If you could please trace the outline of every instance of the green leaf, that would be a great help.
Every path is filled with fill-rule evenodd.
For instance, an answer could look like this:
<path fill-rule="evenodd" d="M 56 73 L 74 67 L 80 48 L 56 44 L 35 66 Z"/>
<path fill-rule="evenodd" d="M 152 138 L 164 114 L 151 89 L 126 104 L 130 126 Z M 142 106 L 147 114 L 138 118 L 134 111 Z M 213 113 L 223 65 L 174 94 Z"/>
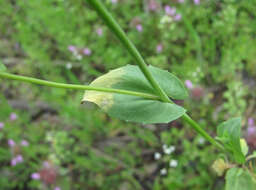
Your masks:
<path fill-rule="evenodd" d="M 165 70 L 160 69 L 152 66 L 149 66 L 149 69 L 153 76 L 161 87 L 169 97 L 170 97 L 177 100 L 182 100 L 187 98 L 188 97 L 188 93 L 182 82 L 174 75 Z M 137 66 L 135 67 L 137 68 L 136 70 L 138 74 L 142 75 L 141 72 Z M 138 80 L 140 80 L 139 77 Z M 143 77 L 144 79 L 144 76 Z M 148 84 L 148 81 L 147 82 Z"/>
<path fill-rule="evenodd" d="M 246 170 L 241 168 L 233 168 L 229 169 L 226 175 L 226 181 L 225 190 L 254 190 L 256 189 L 256 185 L 254 180 L 250 173 Z"/>
<path fill-rule="evenodd" d="M 0 71 L 6 71 L 7 69 L 5 65 L 1 62 L 1 59 L 0 62 Z"/>
<path fill-rule="evenodd" d="M 163 102 L 155 100 L 146 99 L 146 98 L 120 94 L 114 93 L 110 93 L 91 91 L 86 91 L 84 97 L 82 101 L 88 101 L 92 102 L 96 104 L 109 114 L 110 116 L 118 118 L 123 120 L 144 123 L 167 123 L 176 119 L 180 117 L 185 113 L 185 109 L 177 105 Z M 140 92 L 149 94 L 156 95 L 154 90 L 141 72 L 139 68 L 135 66 L 128 65 L 128 66 L 123 67 L 113 70 L 106 74 L 98 78 L 91 83 L 90 86 L 99 87 L 105 87 Z M 175 76 L 168 72 L 151 66 L 150 65 L 149 69 L 159 84 L 168 95 L 174 99 L 183 99 L 187 97 L 187 92 L 181 82 Z"/>
<path fill-rule="evenodd" d="M 231 152 L 236 162 L 237 162 L 240 164 L 244 163 L 245 161 L 245 157 L 241 149 L 240 140 L 241 121 L 241 118 L 233 118 L 229 120 L 224 122 L 217 127 L 217 132 L 218 138 L 223 144 L 225 148 Z"/>

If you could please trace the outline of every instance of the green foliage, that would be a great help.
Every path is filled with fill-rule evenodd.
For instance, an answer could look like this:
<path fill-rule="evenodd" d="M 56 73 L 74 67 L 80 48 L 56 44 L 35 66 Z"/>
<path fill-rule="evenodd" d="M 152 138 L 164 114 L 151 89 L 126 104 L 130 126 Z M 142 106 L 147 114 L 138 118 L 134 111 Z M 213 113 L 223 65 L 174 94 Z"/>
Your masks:
<path fill-rule="evenodd" d="M 95 103 L 99 106 L 110 115 L 117 118 L 128 121 L 132 121 L 144 123 L 167 123 L 176 119 L 182 116 L 186 112 L 183 108 L 175 104 L 165 103 L 158 100 L 151 100 L 141 97 L 137 97 L 129 95 L 116 94 L 112 94 L 103 92 L 91 91 L 87 91 L 84 96 L 83 101 L 89 101 Z M 158 95 L 154 91 L 151 86 L 137 66 L 133 66 L 129 65 L 129 66 L 122 67 L 114 70 L 98 78 L 91 83 L 90 86 L 97 87 L 105 87 L 132 91 L 145 93 L 149 94 Z M 187 93 L 182 83 L 175 76 L 168 72 L 154 67 L 150 65 L 149 69 L 152 73 L 158 83 L 169 96 L 175 99 L 183 99 L 187 97 Z"/>
<path fill-rule="evenodd" d="M 6 71 L 7 69 L 3 63 L 2 63 L 0 59 L 0 71 Z"/>
<path fill-rule="evenodd" d="M 78 106 L 83 93 L 29 85 L 0 79 L 0 122 L 4 122 L 4 128 L 0 130 L 0 189 L 54 189 L 54 185 L 59 185 L 62 190 L 97 189 L 146 189 L 197 190 L 202 189 L 223 190 L 225 181 L 212 172 L 210 166 L 216 158 L 216 149 L 209 144 L 178 120 L 170 124 L 150 125 L 135 125 L 110 118 L 90 105 Z M 183 2 L 164 0 L 119 0 L 115 5 L 109 0 L 104 2 L 125 31 L 138 48 L 147 62 L 157 67 L 169 70 L 184 81 L 191 80 L 195 86 L 190 91 L 191 98 L 185 101 L 185 107 L 192 112 L 188 113 L 203 126 L 211 134 L 215 135 L 217 123 L 224 119 L 238 115 L 243 115 L 243 120 L 250 116 L 255 118 L 255 104 L 256 48 L 255 44 L 256 18 L 256 2 L 227 0 L 223 1 L 201 1 L 200 5 L 194 5 L 192 0 Z M 10 1 L 0 0 L 0 59 L 8 68 L 8 72 L 66 83 L 83 84 L 93 80 L 108 71 L 134 62 L 92 9 L 82 0 L 75 1 L 53 0 L 21 1 Z M 41 170 L 44 161 L 50 161 L 58 171 L 58 181 L 53 185 L 47 185 L 41 181 L 31 180 L 31 174 Z M 162 144 L 173 145 L 177 150 L 170 155 L 163 155 L 164 159 L 157 161 L 153 159 L 154 152 L 161 152 Z M 165 4 L 176 8 L 176 12 L 182 13 L 182 18 L 178 23 L 164 13 Z M 23 155 L 24 162 L 12 167 L 10 162 L 17 153 Z M 194 94 L 194 88 L 201 86 L 204 95 L 198 99 Z M 148 4 L 153 1 L 158 2 L 157 11 L 148 11 Z M 82 59 L 67 50 L 69 45 L 74 45 Z M 253 145 L 248 143 L 250 166 L 256 154 L 250 154 L 253 150 Z M 178 160 L 177 168 L 168 167 L 170 159 Z M 15 149 L 9 147 L 7 142 L 11 137 L 17 145 Z M 14 121 L 10 121 L 9 116 L 14 111 L 19 117 Z M 20 143 L 23 138 L 31 144 L 27 147 L 21 147 Z M 83 55 L 82 50 L 87 47 L 91 50 L 90 56 Z M 167 176 L 160 175 L 160 171 L 163 167 L 167 168 Z M 141 24 L 143 28 L 142 32 L 136 31 L 136 24 Z M 247 139 L 245 122 L 242 123 L 245 128 L 243 138 Z M 102 28 L 102 36 L 97 35 L 98 28 Z M 156 46 L 162 44 L 162 50 L 158 52 Z M 241 142 L 242 153 L 246 153 Z"/>
<path fill-rule="evenodd" d="M 241 118 L 233 118 L 226 121 L 224 122 L 217 127 L 217 137 L 223 144 L 226 149 L 231 152 L 236 162 L 240 163 L 241 164 L 245 162 L 245 157 L 242 151 L 240 143 L 240 139 L 241 123 Z"/>
<path fill-rule="evenodd" d="M 238 168 L 232 168 L 230 169 L 229 169 L 226 175 L 226 181 L 225 190 L 240 190 L 244 189 L 249 190 L 254 190 L 256 189 L 256 185 L 255 181 L 251 175 L 246 169 Z"/>
<path fill-rule="evenodd" d="M 246 110 L 247 104 L 245 100 L 245 96 L 246 96 L 248 90 L 246 86 L 244 86 L 242 82 L 238 81 L 232 81 L 227 85 L 228 89 L 223 95 L 223 96 L 226 100 L 226 101 L 223 105 L 224 110 L 228 110 L 230 115 L 243 115 Z"/>

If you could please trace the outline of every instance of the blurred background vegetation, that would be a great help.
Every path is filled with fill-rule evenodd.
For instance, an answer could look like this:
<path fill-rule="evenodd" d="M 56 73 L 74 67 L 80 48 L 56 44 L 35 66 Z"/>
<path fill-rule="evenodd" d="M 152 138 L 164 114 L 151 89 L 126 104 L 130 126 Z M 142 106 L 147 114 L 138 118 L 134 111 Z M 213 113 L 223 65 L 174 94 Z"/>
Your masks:
<path fill-rule="evenodd" d="M 144 125 L 123 122 L 109 117 L 92 104 L 79 105 L 84 92 L 49 88 L 0 79 L 0 189 L 79 190 L 77 189 L 100 190 L 118 189 L 123 190 L 139 189 L 167 190 L 223 190 L 224 179 L 215 175 L 210 166 L 217 157 L 216 149 L 180 120 L 168 124 Z M 243 135 L 247 140 L 252 151 L 256 146 L 256 136 L 251 129 L 255 127 L 256 109 L 255 103 L 256 89 L 256 1 L 250 0 L 133 0 L 103 0 L 105 4 L 141 52 L 148 63 L 174 73 L 184 81 L 190 92 L 190 99 L 178 103 L 183 104 L 191 116 L 201 124 L 211 135 L 215 136 L 216 124 L 230 117 L 243 116 Z M 40 0 L 32 1 L 0 0 L 0 61 L 6 65 L 9 72 L 59 82 L 78 84 L 88 84 L 95 78 L 112 69 L 129 64 L 133 64 L 133 60 L 85 0 L 68 1 L 64 0 Z"/>

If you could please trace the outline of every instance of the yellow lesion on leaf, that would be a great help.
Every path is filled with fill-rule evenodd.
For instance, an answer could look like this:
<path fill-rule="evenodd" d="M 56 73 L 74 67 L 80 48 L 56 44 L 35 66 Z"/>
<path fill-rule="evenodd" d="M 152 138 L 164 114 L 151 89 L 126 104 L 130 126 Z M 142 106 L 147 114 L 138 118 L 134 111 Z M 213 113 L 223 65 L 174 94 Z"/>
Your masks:
<path fill-rule="evenodd" d="M 112 107 L 112 106 L 114 103 L 113 98 L 113 94 L 109 93 L 100 92 L 96 92 L 90 91 L 92 92 L 86 92 L 83 98 L 82 102 L 86 102 L 87 101 L 92 102 L 96 104 L 104 110 L 106 111 L 107 110 Z"/>
<path fill-rule="evenodd" d="M 232 165 L 231 165 L 223 160 L 224 159 L 218 158 L 220 159 L 215 160 L 212 166 L 212 168 L 216 173 L 218 176 L 223 176 L 224 172 L 228 169 L 232 167 Z"/>
<path fill-rule="evenodd" d="M 96 104 L 104 110 L 106 111 L 107 110 L 111 108 L 114 103 L 114 100 L 113 93 L 109 93 L 94 91 L 85 91 L 85 93 L 83 97 L 82 102 L 86 102 L 87 101 L 92 102 Z M 112 88 L 113 85 L 117 83 L 121 80 L 121 76 L 124 74 L 124 70 L 122 68 L 118 68 L 118 69 L 113 70 L 106 74 L 94 80 L 90 85 L 91 86 L 97 87 Z"/>

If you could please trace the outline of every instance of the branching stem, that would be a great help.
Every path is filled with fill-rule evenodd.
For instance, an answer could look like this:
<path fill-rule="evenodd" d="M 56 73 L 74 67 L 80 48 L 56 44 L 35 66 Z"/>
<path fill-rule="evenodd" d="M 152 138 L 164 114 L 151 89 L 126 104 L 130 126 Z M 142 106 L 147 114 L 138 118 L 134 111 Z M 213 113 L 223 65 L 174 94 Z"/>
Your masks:
<path fill-rule="evenodd" d="M 111 15 L 100 1 L 101 0 L 87 0 L 88 3 L 96 10 L 100 17 L 104 20 L 107 25 L 111 30 L 119 39 L 124 46 L 132 56 L 140 68 L 144 75 L 150 83 L 157 93 L 162 101 L 164 102 L 173 103 L 166 94 L 161 88 L 150 72 L 143 58 L 140 54 L 139 52 L 133 44 L 119 25 Z M 208 141 L 222 150 L 224 150 L 223 146 L 220 144 L 213 138 L 204 130 L 201 128 L 199 124 L 192 119 L 186 114 L 182 116 L 183 120 L 191 126 Z"/>

